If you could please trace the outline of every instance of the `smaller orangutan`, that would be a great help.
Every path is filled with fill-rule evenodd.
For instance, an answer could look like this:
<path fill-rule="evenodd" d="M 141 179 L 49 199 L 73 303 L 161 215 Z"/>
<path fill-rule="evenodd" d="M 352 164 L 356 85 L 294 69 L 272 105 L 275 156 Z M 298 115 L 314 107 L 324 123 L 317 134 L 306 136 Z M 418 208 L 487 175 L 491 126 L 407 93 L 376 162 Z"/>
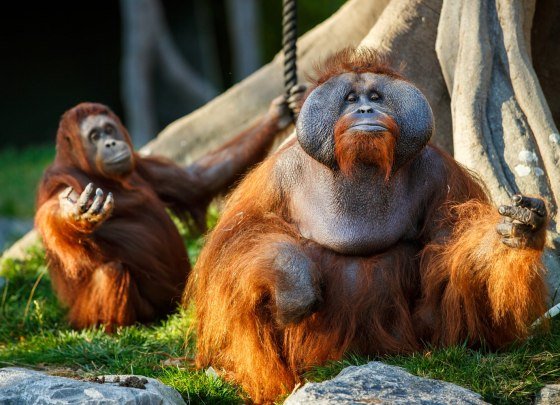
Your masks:
<path fill-rule="evenodd" d="M 57 135 L 57 150 L 55 161 L 45 172 L 39 188 L 35 222 L 46 248 L 52 284 L 59 299 L 69 307 L 69 321 L 74 328 L 103 324 L 108 332 L 116 326 L 152 321 L 170 313 L 181 297 L 191 267 L 182 239 L 165 209 L 170 210 L 183 219 L 190 219 L 203 230 L 207 206 L 214 196 L 225 190 L 239 178 L 246 169 L 264 157 L 274 140 L 274 135 L 291 121 L 287 101 L 282 97 L 274 100 L 265 117 L 253 127 L 239 135 L 219 149 L 207 155 L 185 169 L 160 157 L 142 157 L 133 151 L 129 135 L 117 116 L 103 104 L 82 103 L 67 111 L 62 117 Z M 296 89 L 290 98 L 293 105 L 301 89 Z"/>
<path fill-rule="evenodd" d="M 197 366 L 223 370 L 225 377 L 242 385 L 254 403 L 273 401 L 278 395 L 290 392 L 306 370 L 330 360 L 340 359 L 346 351 L 367 355 L 414 352 L 428 345 L 441 346 L 460 344 L 498 348 L 528 336 L 531 323 L 545 311 L 547 295 L 541 259 L 547 223 L 547 211 L 541 198 L 515 195 L 510 204 L 494 208 L 477 178 L 444 152 L 428 143 L 434 128 L 432 110 L 422 92 L 396 72 L 374 51 L 345 49 L 318 67 L 317 77 L 302 106 L 296 125 L 296 136 L 247 175 L 228 200 L 222 216 L 203 249 L 188 285 L 195 304 L 197 327 Z"/>

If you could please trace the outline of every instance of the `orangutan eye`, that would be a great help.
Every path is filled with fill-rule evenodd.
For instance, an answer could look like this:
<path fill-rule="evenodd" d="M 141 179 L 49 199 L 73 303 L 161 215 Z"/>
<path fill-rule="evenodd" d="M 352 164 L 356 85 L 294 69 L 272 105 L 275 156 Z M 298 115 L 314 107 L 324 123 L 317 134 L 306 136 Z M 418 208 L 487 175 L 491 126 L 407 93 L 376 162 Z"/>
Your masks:
<path fill-rule="evenodd" d="M 380 97 L 380 95 L 376 92 L 372 92 L 370 96 L 370 100 L 374 101 L 379 99 Z"/>
<path fill-rule="evenodd" d="M 105 126 L 105 133 L 110 134 L 108 135 L 112 135 L 114 131 L 114 130 L 113 126 L 108 124 L 108 125 Z"/>
<path fill-rule="evenodd" d="M 347 95 L 346 100 L 348 102 L 353 103 L 357 101 L 357 98 L 355 94 L 353 93 L 351 93 Z"/>
<path fill-rule="evenodd" d="M 98 129 L 93 129 L 90 133 L 89 135 L 89 139 L 93 142 L 97 142 L 100 138 L 100 133 Z"/>

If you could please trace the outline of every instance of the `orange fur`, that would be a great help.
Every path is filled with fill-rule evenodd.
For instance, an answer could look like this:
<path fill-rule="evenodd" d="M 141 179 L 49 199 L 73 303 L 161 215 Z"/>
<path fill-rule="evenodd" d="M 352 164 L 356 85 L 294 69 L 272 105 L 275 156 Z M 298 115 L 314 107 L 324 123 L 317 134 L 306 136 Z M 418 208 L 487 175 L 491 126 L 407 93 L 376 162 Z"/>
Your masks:
<path fill-rule="evenodd" d="M 296 374 L 289 371 L 285 364 L 275 356 L 277 341 L 276 331 L 264 319 L 261 324 L 260 319 L 267 316 L 267 295 L 275 281 L 276 275 L 266 271 L 273 257 L 264 249 L 267 242 L 298 237 L 295 231 L 275 213 L 283 210 L 282 200 L 273 188 L 269 173 L 271 165 L 269 161 L 250 174 L 239 189 L 230 198 L 225 209 L 230 214 L 222 216 L 218 226 L 219 230 L 211 233 L 207 242 L 197 262 L 198 271 L 190 281 L 185 297 L 194 297 L 197 320 L 197 365 L 202 368 L 212 364 L 228 371 L 228 378 L 235 380 L 243 380 L 245 388 L 254 395 L 254 399 L 275 397 L 289 389 L 296 381 Z M 263 386 L 261 395 L 262 381 L 276 380 L 278 384 Z M 239 313 L 235 308 L 244 308 Z M 238 232 L 242 228 L 249 232 Z M 237 335 L 241 339 L 232 339 Z"/>
<path fill-rule="evenodd" d="M 433 242 L 424 248 L 420 267 L 423 295 L 417 310 L 418 319 L 429 329 L 426 339 L 436 345 L 451 345 L 466 341 L 471 345 L 485 344 L 491 348 L 500 348 L 517 339 L 522 340 L 528 336 L 530 324 L 546 311 L 547 288 L 543 282 L 544 268 L 541 259 L 542 250 L 530 249 L 512 249 L 502 243 L 495 229 L 500 217 L 496 209 L 479 200 L 471 200 L 452 207 L 452 214 L 457 218 L 450 239 Z"/>
<path fill-rule="evenodd" d="M 78 178 L 71 182 L 61 184 L 55 191 L 38 209 L 35 221 L 47 251 L 51 281 L 59 299 L 69 307 L 68 319 L 72 326 L 78 328 L 101 324 L 105 325 L 107 331 L 113 331 L 115 326 L 151 321 L 169 313 L 174 309 L 183 289 L 190 266 L 182 241 L 163 204 L 145 182 L 136 173 L 127 183 L 127 187 L 117 185 L 108 180 L 94 179 L 95 184 L 115 195 L 116 205 L 112 217 L 97 228 L 85 222 L 73 223 L 61 217 L 57 193 L 70 183 L 79 194 L 90 180 Z"/>
<path fill-rule="evenodd" d="M 309 80 L 312 84 L 313 88 L 323 84 L 331 78 L 344 73 L 370 73 L 386 75 L 396 79 L 407 80 L 391 67 L 388 59 L 382 54 L 371 48 L 361 48 L 347 47 L 330 56 L 324 61 L 320 65 L 316 65 L 314 71 L 314 77 L 310 77 Z"/>

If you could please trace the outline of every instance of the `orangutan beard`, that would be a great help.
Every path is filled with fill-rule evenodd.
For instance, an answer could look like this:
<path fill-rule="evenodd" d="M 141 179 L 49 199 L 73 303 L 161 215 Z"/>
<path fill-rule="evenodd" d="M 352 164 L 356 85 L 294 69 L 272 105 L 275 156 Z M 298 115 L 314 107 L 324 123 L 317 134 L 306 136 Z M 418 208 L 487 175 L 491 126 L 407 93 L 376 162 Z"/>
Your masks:
<path fill-rule="evenodd" d="M 378 167 L 384 176 L 385 181 L 388 181 L 393 166 L 396 138 L 392 133 L 388 131 L 372 133 L 370 132 L 337 132 L 335 129 L 335 157 L 341 171 L 347 176 L 352 177 L 357 171 L 361 165 L 366 165 Z"/>

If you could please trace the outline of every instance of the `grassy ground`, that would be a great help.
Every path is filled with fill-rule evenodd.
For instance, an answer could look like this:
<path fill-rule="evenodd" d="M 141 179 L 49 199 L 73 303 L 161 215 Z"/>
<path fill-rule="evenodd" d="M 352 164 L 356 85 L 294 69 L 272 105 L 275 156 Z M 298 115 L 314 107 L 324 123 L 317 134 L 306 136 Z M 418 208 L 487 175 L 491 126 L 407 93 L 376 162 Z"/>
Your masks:
<path fill-rule="evenodd" d="M 193 345 L 190 311 L 182 311 L 155 325 L 122 328 L 112 335 L 107 335 L 103 331 L 94 329 L 79 331 L 71 330 L 65 321 L 65 311 L 59 306 L 51 289 L 43 251 L 36 247 L 28 261 L 23 262 L 5 261 L 0 272 L 7 282 L 0 292 L 0 367 L 11 366 L 21 366 L 44 370 L 60 375 L 80 377 L 90 377 L 102 374 L 140 374 L 157 378 L 163 382 L 176 388 L 185 398 L 195 403 L 240 403 L 239 390 L 221 380 L 192 369 Z M 197 255 L 200 245 L 200 239 L 196 239 L 188 245 L 189 253 Z"/>
<path fill-rule="evenodd" d="M 415 375 L 452 382 L 481 394 L 486 402 L 497 404 L 531 404 L 534 396 L 545 383 L 560 383 L 560 321 L 553 321 L 551 327 L 551 331 L 537 335 L 523 344 L 500 353 L 491 353 L 458 347 L 428 351 L 427 353 L 408 356 L 392 356 L 379 359 L 370 359 L 349 355 L 346 359 L 317 368 L 307 374 L 307 378 L 312 381 L 322 381 L 335 375 L 346 366 L 363 364 L 370 360 L 380 360 L 386 363 L 402 367 Z"/>
<path fill-rule="evenodd" d="M 78 332 L 70 329 L 65 321 L 65 312 L 58 304 L 52 292 L 42 250 L 37 247 L 27 262 L 5 261 L 0 273 L 5 279 L 5 286 L 0 288 L 0 366 L 22 366 L 45 370 L 60 375 L 87 377 L 112 373 L 132 373 L 155 377 L 172 386 L 193 403 L 241 403 L 242 399 L 240 389 L 192 368 L 194 337 L 191 330 L 192 316 L 190 311 L 183 311 L 156 325 L 122 328 L 112 335 L 93 329 Z M 486 353 L 458 347 L 405 357 L 395 356 L 380 359 L 385 362 L 403 367 L 414 374 L 453 382 L 481 393 L 486 401 L 493 403 L 530 403 L 534 395 L 544 383 L 560 383 L 560 321 L 554 321 L 550 333 L 536 336 L 528 342 L 502 353 Z M 55 154 L 51 147 L 44 147 L 22 151 L 0 151 L 0 215 L 32 216 L 35 184 L 44 168 Z M 305 377 L 311 381 L 320 381 L 335 376 L 344 366 L 364 363 L 372 359 L 349 355 L 344 360 L 313 369 Z M 195 259 L 202 245 L 202 238 L 188 238 L 187 245 L 191 259 Z M 180 225 L 181 233 L 186 234 L 185 229 Z M 210 217 L 216 219 L 215 211 Z"/>

